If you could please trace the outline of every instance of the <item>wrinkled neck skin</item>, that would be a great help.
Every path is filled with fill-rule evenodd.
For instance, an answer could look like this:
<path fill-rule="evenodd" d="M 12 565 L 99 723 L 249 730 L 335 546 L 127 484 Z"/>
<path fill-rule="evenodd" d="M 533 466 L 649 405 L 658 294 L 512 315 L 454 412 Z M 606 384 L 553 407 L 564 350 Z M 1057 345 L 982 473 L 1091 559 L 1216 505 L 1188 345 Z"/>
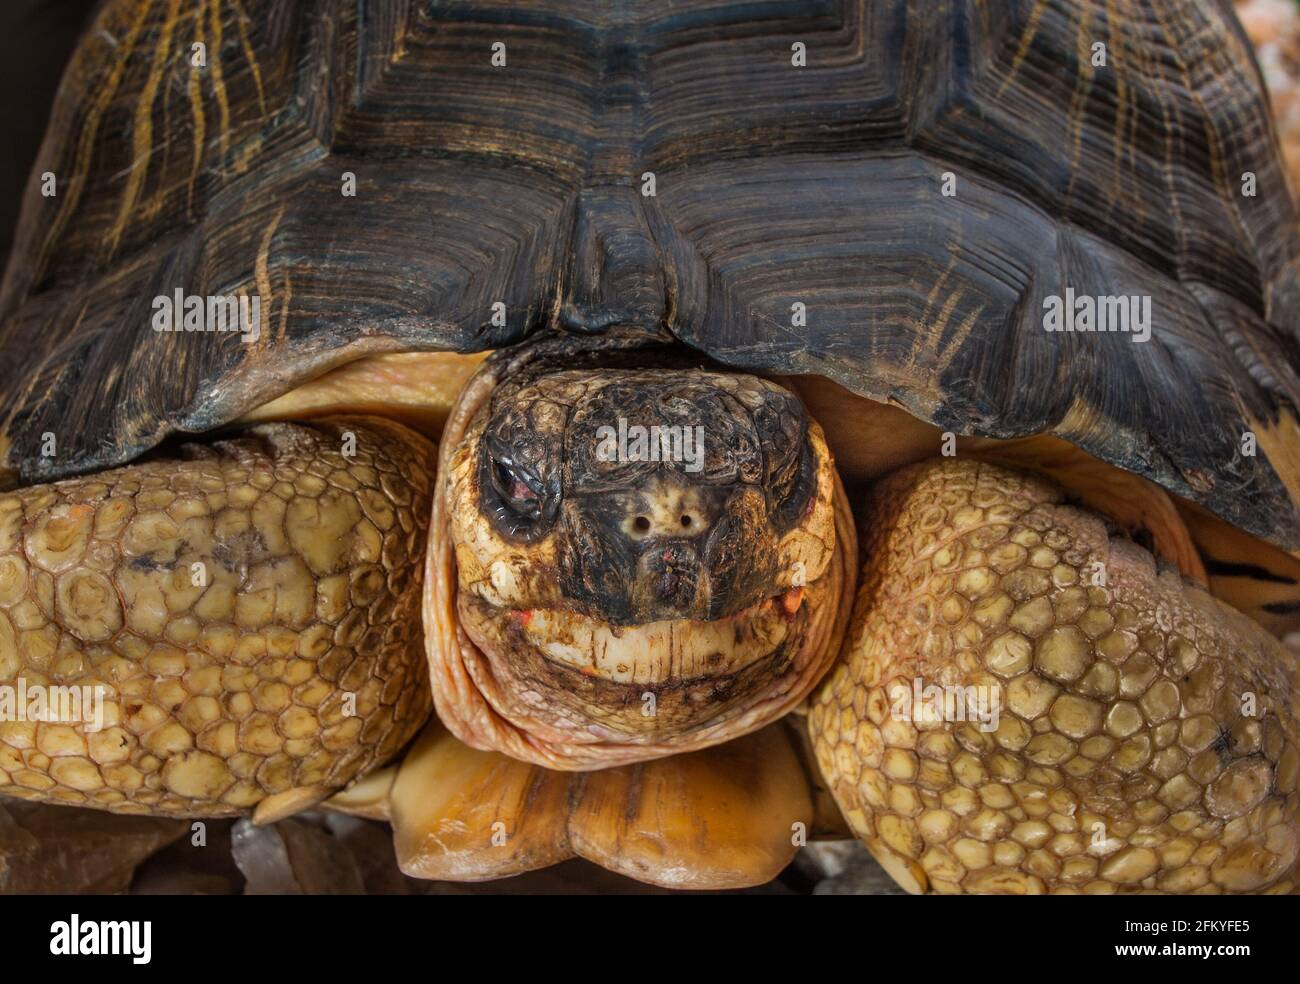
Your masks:
<path fill-rule="evenodd" d="M 569 339 L 495 355 L 466 386 L 444 429 L 428 559 L 424 622 L 434 698 L 440 719 L 464 743 L 556 769 L 588 771 L 716 745 L 758 729 L 799 705 L 837 657 L 855 587 L 856 537 L 845 494 L 820 428 L 793 394 L 770 381 L 710 366 L 699 356 L 679 349 L 604 347 Z"/>

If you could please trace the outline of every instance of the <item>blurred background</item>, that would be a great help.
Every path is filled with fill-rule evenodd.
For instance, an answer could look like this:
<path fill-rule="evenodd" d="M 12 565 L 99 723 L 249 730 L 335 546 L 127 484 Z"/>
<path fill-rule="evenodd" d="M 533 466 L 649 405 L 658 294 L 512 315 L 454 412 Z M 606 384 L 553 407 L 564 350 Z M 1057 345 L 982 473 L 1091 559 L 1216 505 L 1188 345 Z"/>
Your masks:
<path fill-rule="evenodd" d="M 42 138 L 53 97 L 67 59 L 99 0 L 3 0 L 0 4 L 0 133 L 5 137 L 0 143 L 0 268 L 7 259 L 27 179 Z"/>
<path fill-rule="evenodd" d="M 1254 46 L 1257 58 L 1270 93 L 1283 151 L 1287 162 L 1293 196 L 1300 190 L 1300 0 L 1240 0 L 1235 5 L 1237 14 Z"/>

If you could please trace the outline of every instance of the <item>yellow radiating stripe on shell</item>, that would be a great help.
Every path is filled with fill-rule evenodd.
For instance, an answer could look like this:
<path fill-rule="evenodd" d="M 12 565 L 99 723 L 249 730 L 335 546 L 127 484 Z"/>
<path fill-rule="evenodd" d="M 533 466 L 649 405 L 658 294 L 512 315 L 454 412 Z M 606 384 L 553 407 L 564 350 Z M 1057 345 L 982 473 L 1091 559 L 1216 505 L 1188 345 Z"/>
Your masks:
<path fill-rule="evenodd" d="M 114 223 L 106 238 L 107 248 L 110 255 L 116 250 L 126 225 L 130 219 L 149 169 L 149 160 L 154 150 L 152 119 L 153 105 L 170 52 L 172 33 L 179 15 L 180 0 L 169 0 L 150 68 L 148 77 L 137 101 L 132 128 L 132 162 L 127 174 L 127 182 Z"/>

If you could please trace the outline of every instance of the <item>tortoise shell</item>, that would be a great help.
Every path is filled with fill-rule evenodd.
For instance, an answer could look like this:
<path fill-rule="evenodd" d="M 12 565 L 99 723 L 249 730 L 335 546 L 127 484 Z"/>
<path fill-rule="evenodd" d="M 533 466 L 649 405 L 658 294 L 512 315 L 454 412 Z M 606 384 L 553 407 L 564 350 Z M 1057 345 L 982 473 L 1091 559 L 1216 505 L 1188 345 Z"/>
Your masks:
<path fill-rule="evenodd" d="M 497 349 L 543 331 L 665 333 L 735 367 L 819 375 L 959 433 L 1005 438 L 1047 431 L 1204 505 L 1241 528 L 1300 549 L 1299 235 L 1259 72 L 1227 3 L 1208 0 L 1004 0 L 718 2 L 714 0 L 478 2 L 226 0 L 121 0 L 106 4 L 71 59 L 35 169 L 0 301 L 0 452 L 10 483 L 43 480 L 122 463 L 176 432 L 210 430 L 330 367 L 374 351 Z M 152 302 L 175 293 L 258 297 L 261 335 L 154 331 Z M 1044 331 L 1045 305 L 1066 294 L 1151 297 L 1151 336 Z M 57 434 L 58 454 L 41 455 L 45 434 Z"/>

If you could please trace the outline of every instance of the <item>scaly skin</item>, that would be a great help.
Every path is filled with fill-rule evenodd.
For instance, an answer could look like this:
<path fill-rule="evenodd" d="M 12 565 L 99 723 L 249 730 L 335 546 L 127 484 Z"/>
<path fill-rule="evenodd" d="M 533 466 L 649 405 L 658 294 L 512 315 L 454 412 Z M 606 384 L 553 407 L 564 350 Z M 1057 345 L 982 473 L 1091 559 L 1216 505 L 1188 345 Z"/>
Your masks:
<path fill-rule="evenodd" d="M 394 422 L 357 416 L 303 424 L 267 423 L 187 453 L 56 484 L 30 487 L 0 498 L 0 685 L 104 686 L 103 730 L 88 732 L 86 722 L 0 722 L 0 794 L 123 812 L 215 816 L 280 802 L 288 809 L 318 799 L 390 758 L 414 735 L 430 710 L 419 613 L 433 468 L 433 445 Z M 355 435 L 355 456 L 341 454 L 348 431 Z"/>
<path fill-rule="evenodd" d="M 906 468 L 877 486 L 865 515 L 866 564 L 843 657 L 815 695 L 809 723 L 820 765 L 853 830 L 904 888 L 951 893 L 1291 891 L 1300 843 L 1300 699 L 1296 663 L 1270 634 L 1171 570 L 1159 571 L 1149 554 L 1129 541 L 1111 537 L 1097 515 L 1066 505 L 1059 488 L 993 464 L 951 459 Z M 923 719 L 926 706 L 896 696 L 918 679 L 923 686 L 981 686 L 999 695 L 1000 712 L 995 731 L 970 720 Z M 1105 565 L 1105 586 L 1096 585 L 1097 561 Z"/>

